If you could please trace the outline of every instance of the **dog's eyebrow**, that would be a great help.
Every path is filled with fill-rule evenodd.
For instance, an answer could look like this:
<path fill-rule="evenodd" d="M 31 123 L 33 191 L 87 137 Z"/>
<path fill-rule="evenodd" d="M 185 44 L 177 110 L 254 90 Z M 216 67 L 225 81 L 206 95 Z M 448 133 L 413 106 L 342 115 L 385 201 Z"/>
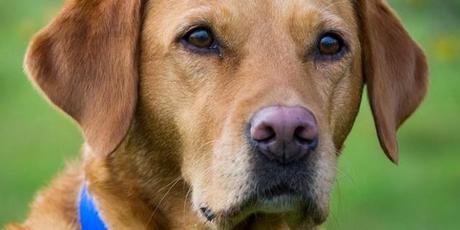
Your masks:
<path fill-rule="evenodd" d="M 175 21 L 175 23 L 169 26 L 174 37 L 171 41 L 176 40 L 190 30 L 191 28 L 203 26 L 208 27 L 214 31 L 217 36 L 221 37 L 221 41 L 226 41 L 239 42 L 245 39 L 245 34 L 238 33 L 243 27 L 248 26 L 237 23 L 237 19 L 242 20 L 237 17 L 238 12 L 233 11 L 225 5 L 220 5 L 216 6 L 209 4 L 211 5 L 201 5 L 186 11 L 179 15 L 176 15 L 177 19 L 171 21 Z"/>
<path fill-rule="evenodd" d="M 216 14 L 212 8 L 208 5 L 199 5 L 201 6 L 194 7 L 182 12 L 180 15 L 174 15 L 179 20 L 170 20 L 178 23 L 172 24 L 171 27 L 174 31 L 173 32 L 174 36 L 177 36 L 178 34 L 185 33 L 188 28 L 192 26 L 206 25 L 210 25 L 215 23 Z"/>
<path fill-rule="evenodd" d="M 332 31 L 337 32 L 347 40 L 352 40 L 352 29 L 349 24 L 345 23 L 345 19 L 341 18 L 338 14 L 326 9 L 321 10 L 316 7 L 307 7 L 299 11 L 298 9 L 292 11 L 291 15 L 289 15 L 288 26 L 289 31 L 293 37 L 297 42 L 302 43 L 306 41 L 314 41 L 318 35 L 325 32 Z"/>
<path fill-rule="evenodd" d="M 193 7 L 193 6 L 179 12 L 172 13 L 168 12 L 166 18 L 168 18 L 167 22 L 162 22 L 168 26 L 163 26 L 161 32 L 161 36 L 157 36 L 155 35 L 159 33 L 156 27 L 152 25 L 146 24 L 144 29 L 147 40 L 155 40 L 155 39 L 166 46 L 172 42 L 170 41 L 176 41 L 178 36 L 182 33 L 187 32 L 186 30 L 192 26 L 212 24 L 213 15 L 213 11 L 209 5 L 201 5 Z"/>

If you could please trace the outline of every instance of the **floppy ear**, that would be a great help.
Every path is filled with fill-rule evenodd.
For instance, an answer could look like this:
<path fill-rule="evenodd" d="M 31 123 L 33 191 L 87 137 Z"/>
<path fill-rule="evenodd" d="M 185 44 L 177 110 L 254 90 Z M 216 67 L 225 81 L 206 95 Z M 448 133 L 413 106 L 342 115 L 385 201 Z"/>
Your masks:
<path fill-rule="evenodd" d="M 375 122 L 380 143 L 388 158 L 398 164 L 398 147 L 396 137 L 396 131 L 405 120 L 416 110 L 426 93 L 428 84 L 428 69 L 424 53 L 404 29 L 399 20 L 388 6 L 384 0 L 358 0 L 357 4 L 362 33 L 361 42 L 363 46 L 363 70 L 368 90 L 369 98 Z"/>
<path fill-rule="evenodd" d="M 119 144 L 126 134 L 131 122 L 137 98 L 137 44 L 141 23 L 141 0 L 69 0 L 63 9 L 54 21 L 35 36 L 29 47 L 25 62 L 29 77 L 46 95 L 52 102 L 78 122 L 82 129 L 87 142 L 94 151 L 107 154 L 113 151 Z"/>

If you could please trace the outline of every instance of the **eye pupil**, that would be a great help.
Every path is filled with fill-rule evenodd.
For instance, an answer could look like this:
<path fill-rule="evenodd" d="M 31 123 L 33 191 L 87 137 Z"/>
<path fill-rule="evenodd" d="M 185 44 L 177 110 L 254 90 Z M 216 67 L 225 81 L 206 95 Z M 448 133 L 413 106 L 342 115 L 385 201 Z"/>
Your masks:
<path fill-rule="evenodd" d="M 334 55 L 338 53 L 342 50 L 343 45 L 341 41 L 337 36 L 333 35 L 325 35 L 320 39 L 319 46 L 319 50 L 322 55 Z"/>
<path fill-rule="evenodd" d="M 214 39 L 210 31 L 205 29 L 198 29 L 191 31 L 186 37 L 186 41 L 190 44 L 196 47 L 201 48 L 210 48 L 214 42 Z"/>

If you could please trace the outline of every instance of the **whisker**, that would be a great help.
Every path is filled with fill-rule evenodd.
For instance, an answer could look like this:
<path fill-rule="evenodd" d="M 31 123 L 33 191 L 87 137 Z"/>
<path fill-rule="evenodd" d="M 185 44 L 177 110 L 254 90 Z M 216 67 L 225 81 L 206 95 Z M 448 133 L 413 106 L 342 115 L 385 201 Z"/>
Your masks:
<path fill-rule="evenodd" d="M 156 206 L 155 210 L 152 213 L 149 218 L 148 223 L 149 225 L 153 219 L 153 218 L 157 212 L 159 210 L 162 203 L 167 196 L 172 190 L 173 187 L 183 179 L 181 178 L 183 177 L 179 176 L 170 183 L 168 184 L 169 188 L 165 194 L 160 200 Z M 163 189 L 167 187 L 166 185 Z M 161 188 L 159 191 L 162 190 Z"/>

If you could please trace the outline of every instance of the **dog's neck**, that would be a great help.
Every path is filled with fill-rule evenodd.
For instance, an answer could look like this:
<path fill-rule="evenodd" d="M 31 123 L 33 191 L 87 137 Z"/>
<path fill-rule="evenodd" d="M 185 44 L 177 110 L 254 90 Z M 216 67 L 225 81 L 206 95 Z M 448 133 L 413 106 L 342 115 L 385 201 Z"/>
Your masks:
<path fill-rule="evenodd" d="M 189 189 L 180 176 L 180 172 L 168 171 L 164 168 L 173 169 L 178 167 L 164 157 L 163 153 L 153 151 L 147 148 L 139 147 L 138 143 L 139 137 L 134 137 L 131 132 L 117 150 L 108 156 L 92 153 L 86 147 L 84 171 L 89 188 L 102 217 L 109 229 L 189 229 L 191 225 L 195 229 L 207 229 L 192 209 L 187 195 Z M 172 163 L 171 167 L 165 167 Z"/>

